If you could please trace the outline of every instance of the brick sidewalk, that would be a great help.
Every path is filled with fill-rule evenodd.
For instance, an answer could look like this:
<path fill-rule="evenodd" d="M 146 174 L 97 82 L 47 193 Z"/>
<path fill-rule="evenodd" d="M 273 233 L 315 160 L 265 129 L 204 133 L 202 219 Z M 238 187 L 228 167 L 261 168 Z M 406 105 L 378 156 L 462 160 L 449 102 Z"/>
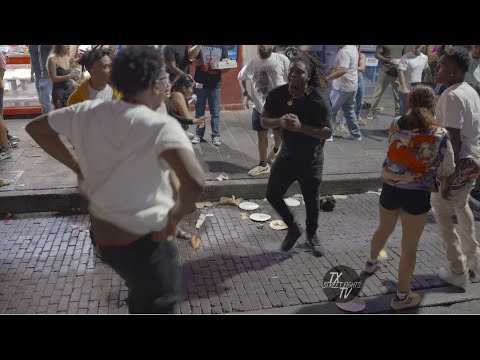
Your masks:
<path fill-rule="evenodd" d="M 330 213 L 321 213 L 319 230 L 325 235 L 325 256 L 317 259 L 306 249 L 304 236 L 290 253 L 284 254 L 278 250 L 285 232 L 272 230 L 266 222 L 261 230 L 252 220 L 240 220 L 240 209 L 228 206 L 217 206 L 200 211 L 215 215 L 208 218 L 199 231 L 204 245 L 196 251 L 185 240 L 178 240 L 184 275 L 184 298 L 180 305 L 180 313 L 230 313 L 328 301 L 321 286 L 324 274 L 335 265 L 347 265 L 359 272 L 368 256 L 371 237 L 378 222 L 378 196 L 374 194 L 349 195 L 347 200 L 338 200 L 336 209 Z M 127 290 L 121 279 L 97 259 L 93 253 L 87 231 L 89 223 L 88 215 L 54 216 L 50 214 L 26 214 L 0 222 L 0 313 L 127 313 L 127 307 L 123 301 L 127 296 Z M 430 216 L 419 246 L 413 289 L 427 289 L 444 285 L 436 275 L 437 270 L 446 264 L 443 248 L 433 218 Z M 367 281 L 360 295 L 369 296 L 393 293 L 395 289 L 400 250 L 400 224 L 386 247 L 391 259 Z M 278 218 L 267 202 L 259 200 L 260 208 L 254 212 L 264 212 Z M 183 227 L 192 232 L 198 212 L 186 219 Z M 291 209 L 303 220 L 304 206 Z"/>

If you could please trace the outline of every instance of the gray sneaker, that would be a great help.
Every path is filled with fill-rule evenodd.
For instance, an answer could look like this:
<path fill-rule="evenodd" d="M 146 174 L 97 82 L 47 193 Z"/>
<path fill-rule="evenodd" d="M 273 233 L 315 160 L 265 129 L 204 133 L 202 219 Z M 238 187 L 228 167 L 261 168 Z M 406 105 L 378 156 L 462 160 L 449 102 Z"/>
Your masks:
<path fill-rule="evenodd" d="M 212 140 L 212 144 L 215 146 L 220 146 L 222 144 L 220 140 L 220 137 L 214 137 Z"/>
<path fill-rule="evenodd" d="M 3 160 L 11 157 L 13 153 L 13 151 L 11 147 L 5 148 L 6 147 L 2 147 L 1 149 L 0 147 L 0 160 Z"/>
<path fill-rule="evenodd" d="M 194 144 L 199 144 L 201 142 L 201 138 L 198 136 L 194 136 L 192 140 L 191 138 L 191 143 Z"/>

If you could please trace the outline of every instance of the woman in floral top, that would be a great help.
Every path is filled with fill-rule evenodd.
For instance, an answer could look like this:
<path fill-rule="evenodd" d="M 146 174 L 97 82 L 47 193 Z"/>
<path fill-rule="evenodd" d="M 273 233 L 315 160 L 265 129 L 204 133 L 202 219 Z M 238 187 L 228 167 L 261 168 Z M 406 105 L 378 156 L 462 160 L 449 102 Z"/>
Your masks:
<path fill-rule="evenodd" d="M 421 84 L 412 88 L 409 97 L 409 109 L 406 115 L 394 120 L 389 130 L 389 148 L 382 169 L 383 188 L 380 198 L 380 223 L 372 239 L 371 250 L 371 258 L 366 262 L 365 273 L 372 274 L 379 266 L 378 256 L 394 229 L 399 217 L 402 223 L 402 253 L 400 259 L 397 292 L 391 302 L 392 308 L 396 310 L 416 306 L 421 302 L 420 294 L 410 292 L 410 284 L 416 263 L 416 253 L 419 240 L 423 232 L 430 206 L 430 194 L 438 190 L 437 180 L 451 175 L 455 169 L 453 150 L 446 130 L 438 126 L 434 117 L 435 101 L 435 94 L 432 88 L 426 85 Z"/>

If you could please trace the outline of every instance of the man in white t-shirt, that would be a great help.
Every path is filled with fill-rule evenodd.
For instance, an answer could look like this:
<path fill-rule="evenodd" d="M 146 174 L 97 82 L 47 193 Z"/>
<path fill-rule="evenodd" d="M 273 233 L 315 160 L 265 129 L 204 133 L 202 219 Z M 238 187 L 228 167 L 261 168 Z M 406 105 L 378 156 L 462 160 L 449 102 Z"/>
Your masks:
<path fill-rule="evenodd" d="M 439 125 L 448 130 L 454 152 L 456 169 L 455 173 L 441 184 L 440 193 L 433 193 L 431 202 L 443 240 L 449 267 L 440 269 L 438 275 L 444 281 L 459 287 L 465 288 L 468 281 L 468 270 L 480 273 L 480 248 L 476 238 L 474 218 L 468 202 L 469 194 L 473 187 L 474 182 L 480 172 L 480 97 L 473 88 L 464 81 L 466 73 L 469 67 L 469 55 L 465 49 L 458 47 L 452 47 L 445 50 L 439 62 L 438 82 L 444 84 L 448 87 L 442 94 L 438 102 L 435 115 Z M 459 229 L 455 230 L 452 218 L 455 213 Z"/>
<path fill-rule="evenodd" d="M 412 83 L 418 83 L 422 82 L 422 76 L 425 70 L 427 73 L 427 77 L 426 79 L 428 82 L 429 78 L 430 68 L 428 64 L 428 57 L 421 52 L 425 45 L 411 45 L 411 51 L 403 55 L 398 66 L 400 87 L 399 89 L 400 109 L 399 116 L 404 116 L 408 109 L 408 95 L 411 89 Z"/>
<path fill-rule="evenodd" d="M 284 55 L 272 52 L 272 45 L 257 45 L 258 52 L 258 56 L 254 59 L 248 62 L 241 70 L 238 77 L 247 108 L 249 101 L 253 101 L 252 122 L 252 126 L 253 130 L 257 131 L 260 163 L 247 173 L 251 176 L 256 176 L 270 173 L 270 168 L 269 164 L 273 163 L 275 156 L 281 145 L 281 138 L 279 129 L 274 129 L 274 138 L 275 142 L 267 159 L 268 137 L 268 129 L 263 128 L 260 123 L 261 114 L 268 94 L 271 90 L 286 83 L 288 79 L 288 71 L 290 63 L 289 59 Z M 249 93 L 246 84 L 247 80 L 252 81 L 252 98 Z"/>
<path fill-rule="evenodd" d="M 161 50 L 147 46 L 124 48 L 114 60 L 111 77 L 113 85 L 123 93 L 122 100 L 107 101 L 89 100 L 40 116 L 27 125 L 26 130 L 45 151 L 78 174 L 80 192 L 88 198 L 92 225 L 91 236 L 103 261 L 110 265 L 126 282 L 129 289 L 128 304 L 130 313 L 172 313 L 179 296 L 180 270 L 176 245 L 174 241 L 179 221 L 195 209 L 195 203 L 204 185 L 204 174 L 195 156 L 190 141 L 176 119 L 154 111 L 164 101 L 165 87 L 168 78 Z M 60 139 L 59 135 L 65 136 L 74 146 L 76 158 L 71 154 Z M 181 184 L 177 194 L 171 185 L 172 171 L 178 178 Z"/>
<path fill-rule="evenodd" d="M 357 140 L 362 139 L 355 112 L 355 98 L 358 86 L 358 76 L 357 71 L 359 55 L 357 48 L 353 45 L 339 45 L 339 50 L 336 56 L 334 70 L 325 78 L 329 81 L 332 80 L 332 90 L 330 94 L 330 98 L 332 105 L 332 118 L 335 126 L 337 122 L 336 119 L 338 111 L 342 109 L 343 113 L 348 129 L 343 125 L 343 121 L 336 127 L 336 131 L 344 134 L 344 139 Z M 329 140 L 333 141 L 333 135 Z"/>

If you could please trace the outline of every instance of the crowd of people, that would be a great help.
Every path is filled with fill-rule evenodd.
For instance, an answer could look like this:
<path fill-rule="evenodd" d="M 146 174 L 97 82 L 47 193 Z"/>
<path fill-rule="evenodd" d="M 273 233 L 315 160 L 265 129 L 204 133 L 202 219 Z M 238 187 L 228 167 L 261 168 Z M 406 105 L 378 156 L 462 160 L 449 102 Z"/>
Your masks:
<path fill-rule="evenodd" d="M 388 147 L 382 169 L 383 186 L 379 202 L 379 225 L 372 238 L 370 255 L 363 272 L 373 274 L 381 265 L 380 255 L 399 218 L 402 223 L 402 250 L 396 294 L 390 303 L 397 310 L 419 305 L 421 297 L 409 289 L 415 268 L 417 247 L 432 206 L 445 247 L 448 265 L 437 274 L 444 281 L 464 289 L 468 283 L 469 271 L 480 274 L 480 248 L 476 239 L 473 215 L 468 200 L 480 192 L 474 185 L 480 173 L 480 107 L 478 63 L 480 45 L 473 45 L 469 51 L 459 46 L 443 46 L 433 54 L 422 54 L 430 48 L 423 45 L 400 46 L 379 44 L 376 55 L 382 63 L 369 115 L 363 120 L 360 116 L 365 58 L 358 45 L 339 45 L 331 70 L 320 60 L 318 54 L 289 45 L 274 53 L 273 45 L 257 45 L 258 55 L 240 70 L 238 77 L 246 105 L 253 101 L 252 128 L 258 133 L 259 165 L 249 171 L 251 176 L 270 173 L 266 198 L 289 227 L 280 250 L 290 251 L 304 231 L 282 199 L 292 182 L 299 181 L 305 202 L 307 243 L 315 256 L 322 256 L 327 238 L 318 233 L 320 187 L 322 180 L 325 143 L 338 133 L 351 140 L 362 140 L 360 126 L 374 115 L 379 100 L 388 85 L 392 85 L 397 114 L 389 128 Z M 77 174 L 80 192 L 88 198 L 92 225 L 91 237 L 102 259 L 121 275 L 129 289 L 129 311 L 133 313 L 173 312 L 179 293 L 179 262 L 173 240 L 178 234 L 178 224 L 185 215 L 195 210 L 195 204 L 204 186 L 204 174 L 191 146 L 202 141 L 205 133 L 205 104 L 210 108 L 213 146 L 221 146 L 219 129 L 221 70 L 214 69 L 213 63 L 227 57 L 225 45 L 165 45 L 162 50 L 157 46 L 128 46 L 116 52 L 101 47 L 87 51 L 77 62 L 91 75 L 70 92 L 71 85 L 80 76 L 69 70 L 68 49 L 63 45 L 55 45 L 46 60 L 40 44 L 36 52 L 42 60 L 34 65 L 35 80 L 40 99 L 43 89 L 49 89 L 44 73 L 50 74 L 55 111 L 44 105 L 44 114 L 31 122 L 25 129 L 44 150 Z M 61 141 L 59 135 L 67 137 L 74 147 L 73 155 Z M 275 142 L 268 153 L 268 129 L 273 129 Z M 190 63 L 196 67 L 194 77 L 187 72 Z M 137 179 L 135 188 L 128 187 L 133 176 Z M 343 118 L 337 122 L 337 113 L 342 108 Z M 194 135 L 187 130 L 191 125 L 196 126 Z M 453 223 L 452 215 L 457 216 L 458 226 Z M 250 93 L 246 81 L 253 83 Z M 188 106 L 194 103 L 195 115 Z"/>

